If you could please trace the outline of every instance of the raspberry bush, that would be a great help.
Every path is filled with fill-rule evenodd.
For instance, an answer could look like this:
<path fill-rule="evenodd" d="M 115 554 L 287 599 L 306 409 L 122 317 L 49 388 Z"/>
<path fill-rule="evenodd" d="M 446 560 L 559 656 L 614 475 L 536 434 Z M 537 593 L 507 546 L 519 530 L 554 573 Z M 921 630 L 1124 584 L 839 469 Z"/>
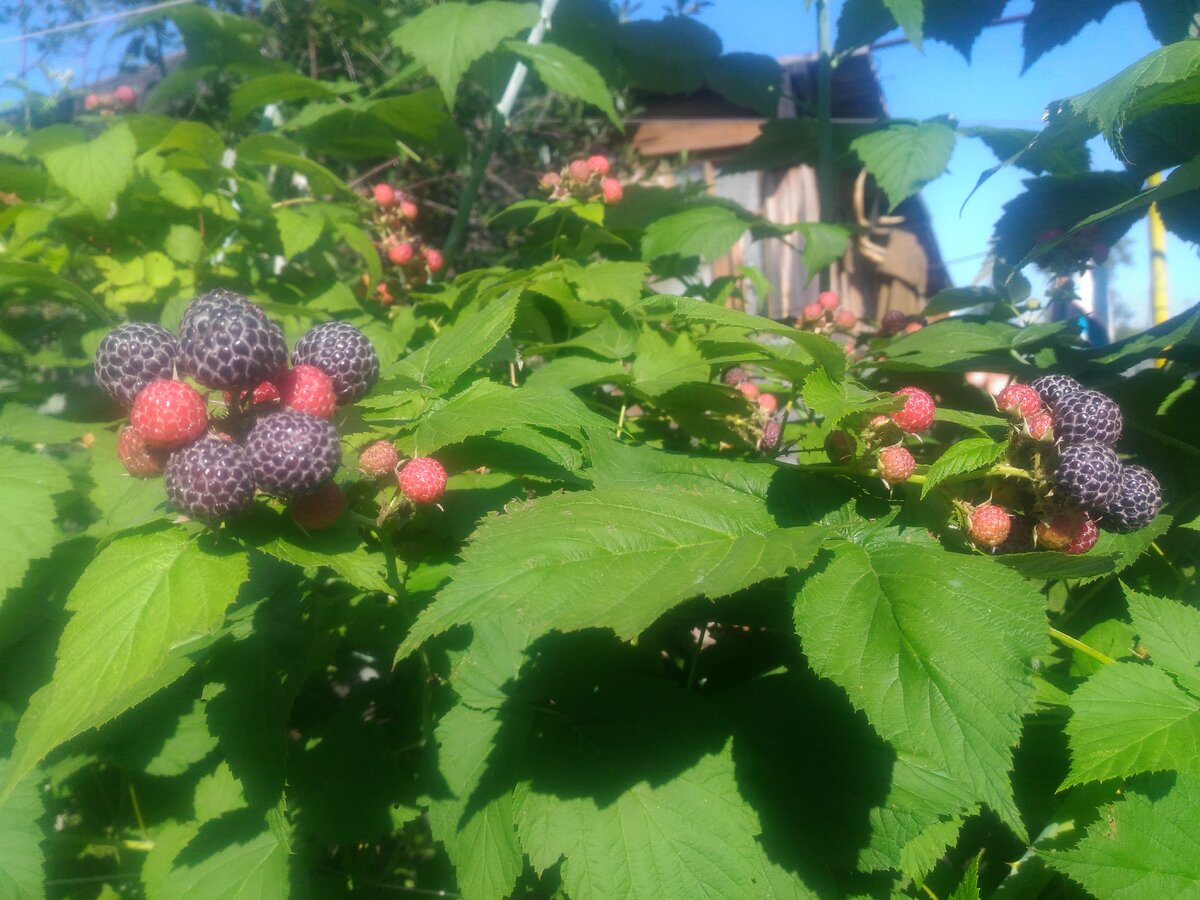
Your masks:
<path fill-rule="evenodd" d="M 709 281 L 710 264 L 740 240 L 786 239 L 815 278 L 859 236 L 832 222 L 781 225 L 689 186 L 656 187 L 615 136 L 645 88 L 703 87 L 766 117 L 780 107 L 772 60 L 730 53 L 695 19 L 621 23 L 604 5 L 562 0 L 542 43 L 532 5 L 500 2 L 406 5 L 266 4 L 252 20 L 191 5 L 167 10 L 187 49 L 178 69 L 152 91 L 29 100 L 22 126 L 0 136 L 0 808 L 0 898 L 557 897 L 1195 897 L 1200 889 L 1200 784 L 1195 765 L 1200 653 L 1199 312 L 1098 348 L 1047 316 L 1152 198 L 1172 230 L 1189 234 L 1195 160 L 1180 157 L 1195 96 L 1195 41 L 1145 3 L 1165 46 L 1139 69 L 1062 103 L 1039 135 L 888 120 L 835 133 L 843 162 L 867 169 L 885 207 L 904 202 L 959 139 L 981 139 L 1034 176 L 997 225 L 990 284 L 939 293 L 920 314 L 858 315 L 829 289 L 785 323 L 741 311 L 773 287 L 748 266 Z M 775 118 L 730 169 L 813 161 L 812 120 Z M 924 36 L 968 48 L 995 8 L 915 2 Z M 889 5 L 846 0 L 840 34 L 869 42 L 893 27 Z M 1101 132 L 1129 161 L 1127 173 L 1076 172 L 1089 135 Z M 1031 61 L 1062 38 L 1037 0 L 1023 31 Z M 530 72 L 514 107 L 491 108 L 518 59 Z M 1142 187 L 1145 172 L 1177 166 L 1162 188 Z M 1005 376 L 994 398 L 973 373 Z"/>

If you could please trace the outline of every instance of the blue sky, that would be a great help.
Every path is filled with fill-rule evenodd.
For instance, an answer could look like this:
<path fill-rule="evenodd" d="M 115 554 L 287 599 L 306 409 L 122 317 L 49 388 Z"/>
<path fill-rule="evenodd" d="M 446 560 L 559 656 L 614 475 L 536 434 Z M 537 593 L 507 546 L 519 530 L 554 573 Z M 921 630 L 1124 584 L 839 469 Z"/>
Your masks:
<path fill-rule="evenodd" d="M 1097 85 L 1156 47 L 1136 3 L 1122 3 L 1101 22 L 1088 25 L 1075 40 L 1046 54 L 1022 77 L 1021 26 L 1004 26 L 986 30 L 975 46 L 971 64 L 946 44 L 927 40 L 923 53 L 908 44 L 875 52 L 875 61 L 892 116 L 922 118 L 949 113 L 965 125 L 983 124 L 1038 129 L 1046 103 Z M 971 284 L 1002 205 L 1018 193 L 1024 173 L 1014 168 L 999 172 L 959 211 L 980 173 L 996 161 L 979 140 L 959 139 L 948 172 L 923 190 L 945 260 L 968 258 L 949 267 L 954 284 Z M 717 0 L 698 17 L 721 35 L 726 50 L 785 56 L 813 52 L 816 48 L 815 18 L 803 0 Z M 1143 220 L 1129 231 L 1133 263 L 1116 269 L 1113 289 L 1138 325 L 1149 322 L 1149 271 L 1146 224 Z M 1172 315 L 1200 300 L 1200 260 L 1195 247 L 1169 235 L 1168 254 Z M 94 77 L 117 62 L 116 48 L 101 40 L 91 49 L 90 62 Z M 13 74 L 17 67 L 17 44 L 0 45 L 0 78 Z M 1119 167 L 1105 144 L 1098 139 L 1092 142 L 1094 165 L 1107 169 Z M 641 16 L 656 17 L 664 0 L 644 0 Z M 1028 0 L 1016 0 L 1005 11 L 1010 15 L 1028 11 Z M 832 22 L 836 23 L 843 0 L 830 0 Z M 0 87 L 0 101 L 17 97 L 15 92 Z M 13 34 L 9 27 L 0 27 L 0 38 Z M 79 64 L 76 58 L 58 65 Z"/>
<path fill-rule="evenodd" d="M 891 116 L 921 118 L 944 114 L 954 115 L 962 125 L 990 125 L 1038 129 L 1046 103 L 1095 86 L 1159 46 L 1147 30 L 1138 4 L 1125 3 L 1115 8 L 1102 22 L 1088 25 L 1075 40 L 1046 54 L 1022 77 L 1021 25 L 988 28 L 975 45 L 971 64 L 947 44 L 926 40 L 923 53 L 908 44 L 875 52 L 875 60 Z M 1021 191 L 1020 180 L 1029 175 L 1013 168 L 1000 172 L 979 190 L 960 214 L 960 209 L 982 171 L 997 162 L 981 141 L 959 139 L 947 174 L 923 189 L 945 260 L 954 260 L 983 252 L 1002 205 Z M 726 51 L 760 52 L 779 57 L 816 51 L 815 14 L 800 0 L 716 0 L 698 17 L 722 36 Z M 1137 324 L 1149 322 L 1149 272 L 1147 226 L 1143 220 L 1129 231 L 1133 264 L 1116 268 L 1114 290 Z M 1169 285 L 1172 315 L 1200 300 L 1200 260 L 1194 246 L 1168 236 Z M 970 284 L 982 261 L 976 258 L 949 266 L 954 284 Z M 1092 141 L 1093 167 L 1120 168 L 1107 146 L 1099 139 Z M 1028 11 L 1029 2 L 1014 2 L 1004 11 L 1010 16 Z M 830 0 L 831 19 L 836 24 L 843 0 Z"/>

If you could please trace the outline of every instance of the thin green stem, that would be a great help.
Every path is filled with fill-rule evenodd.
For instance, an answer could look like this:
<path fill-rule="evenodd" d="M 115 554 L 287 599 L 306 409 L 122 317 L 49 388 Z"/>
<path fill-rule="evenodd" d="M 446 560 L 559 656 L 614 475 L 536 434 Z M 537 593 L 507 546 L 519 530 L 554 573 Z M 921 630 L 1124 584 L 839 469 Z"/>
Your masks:
<path fill-rule="evenodd" d="M 463 242 L 472 212 L 488 167 L 498 145 L 506 125 L 506 120 L 499 112 L 495 112 L 483 145 L 475 156 L 469 174 L 459 198 L 458 206 L 442 251 L 445 263 L 450 263 Z"/>
<path fill-rule="evenodd" d="M 1116 660 L 1075 638 L 1051 626 L 1049 630 L 1052 638 L 1064 645 L 1080 652 L 1105 665 L 1114 664 Z"/>

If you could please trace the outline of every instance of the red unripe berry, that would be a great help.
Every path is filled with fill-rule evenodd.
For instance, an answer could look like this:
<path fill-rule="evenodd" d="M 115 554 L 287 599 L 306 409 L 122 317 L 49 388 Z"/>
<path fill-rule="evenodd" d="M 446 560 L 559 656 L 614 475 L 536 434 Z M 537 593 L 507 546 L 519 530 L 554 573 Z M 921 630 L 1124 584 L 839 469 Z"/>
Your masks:
<path fill-rule="evenodd" d="M 745 381 L 736 385 L 736 389 L 748 400 L 753 402 L 759 400 L 759 390 L 756 385 L 749 381 Z"/>
<path fill-rule="evenodd" d="M 1061 551 L 1072 554 L 1083 554 L 1092 548 L 1098 538 L 1098 528 L 1095 522 L 1083 511 L 1069 511 L 1059 513 L 1036 525 L 1035 530 L 1038 545 L 1044 549 Z"/>
<path fill-rule="evenodd" d="M 839 328 L 843 330 L 849 330 L 853 328 L 857 325 L 858 319 L 857 315 L 852 311 L 845 309 L 840 309 L 835 313 L 834 320 L 834 324 Z"/>
<path fill-rule="evenodd" d="M 171 449 L 190 443 L 204 433 L 207 426 L 207 412 L 205 400 L 197 391 L 184 382 L 164 379 L 158 379 L 150 383 L 137 394 L 130 415 L 131 423 L 149 447 Z"/>
<path fill-rule="evenodd" d="M 402 492 L 407 498 L 417 503 L 434 503 L 444 494 L 447 478 L 445 470 L 437 460 L 427 457 L 417 457 L 405 464 L 399 475 L 399 485 Z"/>
<path fill-rule="evenodd" d="M 400 210 L 401 214 L 405 219 L 412 220 L 416 220 L 418 216 L 419 212 L 417 204 L 411 200 L 406 199 L 400 202 Z"/>
<path fill-rule="evenodd" d="M 404 242 L 389 247 L 387 251 L 387 258 L 393 265 L 402 266 L 408 264 L 412 259 L 414 255 L 414 249 L 411 243 Z"/>
<path fill-rule="evenodd" d="M 764 412 L 768 414 L 774 413 L 778 407 L 778 401 L 774 394 L 767 393 L 763 393 L 758 396 L 757 401 L 759 408 Z"/>
<path fill-rule="evenodd" d="M 608 177 L 603 179 L 601 184 L 601 188 L 603 199 L 606 204 L 614 204 L 620 201 L 623 196 L 623 189 L 620 181 L 615 178 Z"/>
<path fill-rule="evenodd" d="M 602 176 L 608 175 L 610 170 L 610 164 L 608 159 L 602 155 L 593 155 L 587 159 L 588 168 L 592 171 Z"/>
<path fill-rule="evenodd" d="M 313 365 L 302 364 L 283 373 L 277 380 L 280 398 L 284 406 L 290 409 L 325 418 L 331 417 L 336 410 L 337 400 L 332 380 L 324 371 Z"/>
<path fill-rule="evenodd" d="M 136 477 L 145 478 L 161 475 L 164 470 L 166 462 L 166 452 L 152 450 L 146 445 L 144 440 L 137 430 L 129 426 L 124 426 L 119 434 L 116 449 L 119 460 L 130 474 Z"/>
<path fill-rule="evenodd" d="M 443 257 L 440 251 L 434 248 L 427 248 L 422 252 L 429 271 L 435 273 L 439 271 L 443 268 L 444 262 Z"/>
<path fill-rule="evenodd" d="M 334 482 L 330 482 L 323 487 L 312 493 L 300 496 L 291 501 L 289 509 L 294 520 L 301 528 L 310 531 L 324 529 L 334 524 L 340 519 L 345 508 L 345 500 L 341 488 Z"/>
<path fill-rule="evenodd" d="M 394 189 L 391 185 L 384 183 L 380 183 L 373 186 L 373 195 L 376 203 L 381 207 L 386 209 L 395 205 L 396 201 L 396 193 Z"/>
<path fill-rule="evenodd" d="M 802 309 L 802 316 L 805 321 L 814 321 L 818 320 L 822 317 L 824 310 L 822 306 L 817 302 L 813 302 L 805 305 Z"/>
<path fill-rule="evenodd" d="M 358 463 L 360 470 L 365 474 L 372 477 L 377 477 L 389 474 L 394 472 L 399 461 L 399 457 L 395 447 L 392 443 L 384 440 L 379 440 L 370 444 L 361 451 Z"/>
<path fill-rule="evenodd" d="M 894 392 L 896 396 L 905 397 L 905 404 L 902 409 L 891 414 L 890 418 L 901 430 L 907 433 L 916 433 L 927 430 L 933 422 L 935 409 L 933 398 L 925 391 L 915 387 L 906 387 Z"/>
<path fill-rule="evenodd" d="M 577 181 L 582 182 L 586 182 L 591 177 L 591 170 L 586 160 L 578 159 L 570 162 L 568 166 L 568 172 L 571 177 Z"/>
<path fill-rule="evenodd" d="M 1036 390 L 1027 384 L 1013 383 L 1004 388 L 996 397 L 996 403 L 998 410 L 1012 414 L 1020 418 L 1026 418 L 1039 412 L 1042 408 L 1042 401 Z"/>
<path fill-rule="evenodd" d="M 128 85 L 122 84 L 115 89 L 113 96 L 116 101 L 125 106 L 132 106 L 136 100 L 137 96 L 135 89 Z"/>
<path fill-rule="evenodd" d="M 905 334 L 911 334 L 921 330 L 925 327 L 925 323 L 918 321 L 912 321 L 905 325 L 903 330 Z"/>
<path fill-rule="evenodd" d="M 377 286 L 376 291 L 381 305 L 386 308 L 394 305 L 394 300 L 386 284 L 382 283 Z"/>
<path fill-rule="evenodd" d="M 830 310 L 836 309 L 839 305 L 840 301 L 837 293 L 832 291 L 823 291 L 818 296 L 817 301 L 823 309 Z"/>
<path fill-rule="evenodd" d="M 1025 423 L 1028 434 L 1036 441 L 1048 441 L 1053 439 L 1053 417 L 1049 411 L 1042 409 L 1028 416 Z"/>
<path fill-rule="evenodd" d="M 84 108 L 89 111 L 93 110 L 99 107 L 102 101 L 100 96 L 94 93 L 90 93 L 85 97 Z"/>
<path fill-rule="evenodd" d="M 548 171 L 543 174 L 539 179 L 539 183 L 541 187 L 548 189 L 556 188 L 561 182 L 561 177 L 558 172 Z"/>
<path fill-rule="evenodd" d="M 1109 253 L 1109 247 L 1102 243 L 1093 243 L 1089 249 L 1089 254 L 1096 264 L 1103 264 L 1108 259 Z"/>
<path fill-rule="evenodd" d="M 1097 523 L 1086 516 L 1084 520 L 1071 543 L 1066 547 L 1064 552 L 1074 555 L 1085 554 L 1095 546 L 1099 536 L 1099 531 Z"/>
<path fill-rule="evenodd" d="M 279 392 L 275 383 L 271 381 L 263 381 L 251 391 L 240 391 L 240 397 L 244 402 L 249 394 L 250 404 L 255 405 L 271 402 L 279 399 Z M 223 391 L 223 397 L 227 407 L 233 407 L 234 393 L 230 391 Z"/>
<path fill-rule="evenodd" d="M 889 484 L 896 484 L 901 483 L 909 479 L 913 473 L 916 463 L 910 451 L 901 444 L 880 449 L 878 456 L 878 469 L 880 477 Z"/>
<path fill-rule="evenodd" d="M 1004 508 L 988 503 L 976 507 L 970 514 L 969 535 L 974 542 L 984 547 L 993 548 L 999 546 L 1007 539 L 1011 526 L 1010 514 Z"/>

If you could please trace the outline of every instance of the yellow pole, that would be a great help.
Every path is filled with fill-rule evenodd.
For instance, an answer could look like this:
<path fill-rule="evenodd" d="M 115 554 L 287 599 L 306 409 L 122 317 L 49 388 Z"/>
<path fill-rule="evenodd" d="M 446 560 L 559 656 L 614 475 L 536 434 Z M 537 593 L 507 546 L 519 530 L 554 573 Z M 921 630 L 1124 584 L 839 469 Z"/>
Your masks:
<path fill-rule="evenodd" d="M 1149 206 L 1150 283 L 1150 287 L 1153 323 L 1158 324 L 1169 319 L 1169 303 L 1167 281 L 1166 248 L 1166 238 L 1164 225 L 1156 203 Z M 1155 187 L 1162 183 L 1161 173 L 1154 173 L 1147 180 L 1148 186 Z"/>

